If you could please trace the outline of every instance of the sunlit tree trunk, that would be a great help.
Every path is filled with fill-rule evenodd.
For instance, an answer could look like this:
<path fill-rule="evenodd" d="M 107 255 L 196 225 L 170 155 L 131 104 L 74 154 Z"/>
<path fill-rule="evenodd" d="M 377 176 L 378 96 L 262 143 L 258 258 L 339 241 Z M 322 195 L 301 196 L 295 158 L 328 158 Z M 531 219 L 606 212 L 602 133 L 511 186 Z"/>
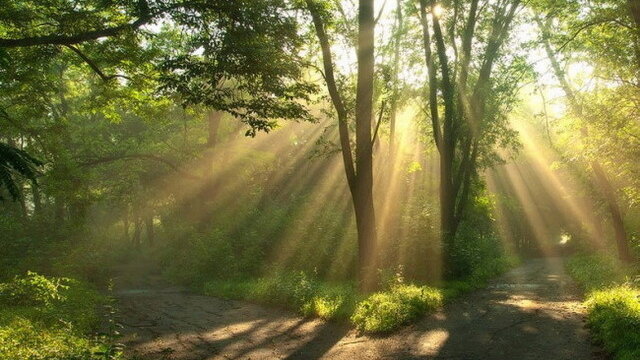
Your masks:
<path fill-rule="evenodd" d="M 374 250 L 377 237 L 373 197 L 373 180 L 372 131 L 374 71 L 374 0 L 360 0 L 358 16 L 358 45 L 357 58 L 358 62 L 356 100 L 356 189 L 355 204 L 356 222 L 358 230 L 359 260 L 359 267 L 361 287 L 365 290 L 372 289 L 375 285 L 375 273 Z"/>
<path fill-rule="evenodd" d="M 307 0 L 307 6 L 312 16 L 318 39 L 321 47 L 325 80 L 330 97 L 338 116 L 338 126 L 341 149 L 346 176 L 354 206 L 358 240 L 358 270 L 359 286 L 361 290 L 366 291 L 373 289 L 376 285 L 375 256 L 375 246 L 377 237 L 373 197 L 373 161 L 372 157 L 373 147 L 372 131 L 373 103 L 374 47 L 374 0 L 364 0 L 359 2 L 358 23 L 358 74 L 356 94 L 356 150 L 355 167 L 351 149 L 349 129 L 347 121 L 348 115 L 343 99 L 338 90 L 334 72 L 331 49 L 328 37 L 326 33 L 320 6 L 313 0 Z"/>
<path fill-rule="evenodd" d="M 455 237 L 471 193 L 472 180 L 476 174 L 476 163 L 486 100 L 491 89 L 491 73 L 500 48 L 508 35 L 511 23 L 520 4 L 519 0 L 499 2 L 493 12 L 494 16 L 484 52 L 480 54 L 481 64 L 475 84 L 469 84 L 469 75 L 471 68 L 472 47 L 479 10 L 479 0 L 472 0 L 469 5 L 459 43 L 456 38 L 456 26 L 443 29 L 449 33 L 444 34 L 439 18 L 435 15 L 436 1 L 420 0 L 419 13 L 422 29 L 425 62 L 428 69 L 429 105 L 434 141 L 440 156 L 440 216 L 444 274 L 449 277 L 455 275 L 452 256 Z M 453 3 L 457 16 L 462 9 L 459 3 Z M 452 48 L 456 56 L 453 62 L 449 58 Z M 441 98 L 443 107 L 438 105 Z"/>

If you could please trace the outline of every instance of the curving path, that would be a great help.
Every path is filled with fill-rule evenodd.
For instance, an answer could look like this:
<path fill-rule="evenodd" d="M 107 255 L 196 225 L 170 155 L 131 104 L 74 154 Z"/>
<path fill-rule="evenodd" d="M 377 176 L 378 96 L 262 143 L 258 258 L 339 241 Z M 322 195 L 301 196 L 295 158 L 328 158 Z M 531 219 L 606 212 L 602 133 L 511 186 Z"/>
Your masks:
<path fill-rule="evenodd" d="M 607 358 L 600 350 L 591 344 L 585 327 L 579 293 L 563 269 L 562 259 L 557 258 L 531 260 L 497 279 L 487 288 L 467 295 L 434 314 L 389 336 L 379 337 L 360 336 L 347 326 L 315 320 L 305 320 L 289 312 L 238 301 L 231 301 L 191 294 L 174 288 L 134 289 L 118 291 L 128 353 L 139 359 L 170 359 L 175 360 L 210 359 L 431 359 L 470 360 L 474 359 L 561 360 L 586 360 Z"/>

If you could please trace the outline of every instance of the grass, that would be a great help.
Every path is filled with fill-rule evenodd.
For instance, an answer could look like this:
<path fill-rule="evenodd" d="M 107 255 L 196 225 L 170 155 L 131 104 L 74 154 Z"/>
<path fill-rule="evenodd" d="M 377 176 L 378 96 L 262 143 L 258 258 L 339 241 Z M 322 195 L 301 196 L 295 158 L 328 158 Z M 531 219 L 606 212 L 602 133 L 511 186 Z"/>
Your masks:
<path fill-rule="evenodd" d="M 106 299 L 96 291 L 85 284 L 71 279 L 50 278 L 29 272 L 26 276 L 16 277 L 11 281 L 0 284 L 0 359 L 58 360 L 79 360 L 116 359 L 120 358 L 120 350 L 112 346 L 106 337 L 89 336 L 97 327 L 99 322 L 98 310 L 100 306 L 106 304 Z"/>
<path fill-rule="evenodd" d="M 391 331 L 405 324 L 412 322 L 425 314 L 442 306 L 443 302 L 443 295 L 440 289 L 423 286 L 400 284 L 392 287 L 386 291 L 373 294 L 366 299 L 358 303 L 351 320 L 358 330 L 368 333 L 379 333 Z"/>
<path fill-rule="evenodd" d="M 347 283 L 332 283 L 322 282 L 317 279 L 302 272 L 294 272 L 290 273 L 280 273 L 267 277 L 252 279 L 218 280 L 205 283 L 202 290 L 203 294 L 233 299 L 241 299 L 293 309 L 306 316 L 313 316 L 325 319 L 345 320 L 349 318 L 357 302 L 358 295 L 354 285 Z"/>
<path fill-rule="evenodd" d="M 217 280 L 206 282 L 200 291 L 207 295 L 235 299 L 239 299 L 283 307 L 294 310 L 305 316 L 322 318 L 327 320 L 350 321 L 356 328 L 365 333 L 383 333 L 392 331 L 415 320 L 440 307 L 445 303 L 465 293 L 485 286 L 488 280 L 502 273 L 517 263 L 511 258 L 498 258 L 486 262 L 465 279 L 443 283 L 441 287 L 433 287 L 406 283 L 399 273 L 386 281 L 382 291 L 367 295 L 359 294 L 353 283 L 332 283 L 324 282 L 303 272 L 279 273 L 266 277 L 250 279 Z"/>
<path fill-rule="evenodd" d="M 604 348 L 612 354 L 616 360 L 633 360 L 640 359 L 640 289 L 637 285 L 637 281 L 633 281 L 633 276 L 638 274 L 637 269 L 618 263 L 615 259 L 604 256 L 588 256 L 583 255 L 574 257 L 567 263 L 568 271 L 586 292 L 586 300 L 587 318 L 593 337 L 603 344 Z"/>

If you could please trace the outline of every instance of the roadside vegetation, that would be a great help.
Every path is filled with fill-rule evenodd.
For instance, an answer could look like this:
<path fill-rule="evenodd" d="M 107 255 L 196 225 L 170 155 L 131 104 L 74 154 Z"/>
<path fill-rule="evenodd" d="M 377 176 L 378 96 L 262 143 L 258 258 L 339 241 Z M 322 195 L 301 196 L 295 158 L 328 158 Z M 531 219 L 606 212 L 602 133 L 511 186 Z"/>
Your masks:
<path fill-rule="evenodd" d="M 585 305 L 587 310 L 587 317 L 589 326 L 596 341 L 601 342 L 606 350 L 613 354 L 615 360 L 632 360 L 640 358 L 640 267 L 622 264 L 614 258 L 606 255 L 579 255 L 573 257 L 567 264 L 569 272 L 578 283 L 582 286 L 586 293 Z"/>
<path fill-rule="evenodd" d="M 283 307 L 297 312 L 304 316 L 313 317 L 344 322 L 348 321 L 356 328 L 364 333 L 385 333 L 396 329 L 442 307 L 446 302 L 466 293 L 486 286 L 487 281 L 506 271 L 518 262 L 513 258 L 501 257 L 484 263 L 469 276 L 464 279 L 444 282 L 433 286 L 419 285 L 405 281 L 402 268 L 387 272 L 381 276 L 380 290 L 369 295 L 359 293 L 355 284 L 347 282 L 326 282 L 314 275 L 303 272 L 283 273 L 255 279 L 243 279 L 217 280 L 205 282 L 198 290 L 207 295 L 231 299 L 245 300 L 269 305 Z"/>
<path fill-rule="evenodd" d="M 420 319 L 460 295 L 481 287 L 523 258 L 609 251 L 621 262 L 579 256 L 570 265 L 574 277 L 586 288 L 593 335 L 624 360 L 637 356 L 635 284 L 640 247 L 640 7 L 638 0 L 471 0 L 465 1 L 383 0 L 9 0 L 0 5 L 0 283 L 1 357 L 65 359 L 120 356 L 111 336 L 95 336 L 110 320 L 110 311 L 102 311 L 112 280 L 124 286 L 170 283 L 205 294 L 283 307 L 307 316 L 350 323 L 363 333 L 386 333 Z"/>
<path fill-rule="evenodd" d="M 111 360 L 120 359 L 122 347 L 115 345 L 116 326 L 113 322 L 101 323 L 102 316 L 111 310 L 108 299 L 87 284 L 67 278 L 46 277 L 29 271 L 25 276 L 17 276 L 10 280 L 0 284 L 0 358 L 5 359 L 44 360 L 56 359 L 93 360 Z M 101 327 L 103 330 L 102 335 L 97 335 Z"/>

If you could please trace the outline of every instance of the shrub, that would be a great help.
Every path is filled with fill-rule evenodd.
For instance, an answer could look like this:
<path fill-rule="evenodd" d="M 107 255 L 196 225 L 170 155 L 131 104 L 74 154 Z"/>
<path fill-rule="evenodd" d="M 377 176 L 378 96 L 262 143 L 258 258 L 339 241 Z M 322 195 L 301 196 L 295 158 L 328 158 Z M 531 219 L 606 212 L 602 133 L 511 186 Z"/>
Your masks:
<path fill-rule="evenodd" d="M 616 360 L 633 360 L 640 359 L 640 291 L 624 285 L 608 289 L 595 291 L 589 295 L 586 303 L 588 314 L 588 321 L 593 333 L 594 337 L 602 342 L 607 350 L 614 354 Z"/>
<path fill-rule="evenodd" d="M 601 255 L 573 256 L 567 264 L 568 272 L 588 293 L 585 303 L 587 311 L 587 318 L 593 337 L 602 343 L 607 350 L 613 354 L 616 360 L 631 360 L 640 359 L 640 291 L 635 284 L 629 281 L 632 277 L 634 269 L 619 263 L 616 259 Z"/>
<path fill-rule="evenodd" d="M 572 257 L 567 264 L 569 274 L 586 290 L 592 290 L 608 286 L 613 283 L 619 283 L 624 281 L 626 273 L 624 267 L 612 257 L 600 255 L 582 255 Z"/>
<path fill-rule="evenodd" d="M 50 306 L 57 302 L 63 301 L 64 297 L 60 291 L 69 288 L 62 283 L 69 279 L 51 277 L 51 279 L 30 271 L 23 277 L 16 276 L 11 282 L 0 284 L 0 303 L 8 305 L 39 306 Z"/>
<path fill-rule="evenodd" d="M 356 302 L 356 292 L 353 286 L 346 284 L 333 284 L 323 283 L 315 277 L 299 270 L 298 272 L 280 272 L 270 276 L 257 279 L 216 280 L 205 283 L 202 289 L 203 293 L 207 295 L 227 298 L 248 300 L 273 305 L 281 306 L 297 311 L 306 316 L 316 316 L 326 319 L 346 319 L 351 315 Z"/>
<path fill-rule="evenodd" d="M 388 332 L 415 319 L 429 311 L 433 310 L 441 306 L 443 301 L 442 293 L 436 289 L 424 286 L 420 287 L 413 285 L 409 285 L 399 284 L 394 286 L 388 291 L 375 293 L 365 300 L 359 303 L 356 308 L 351 320 L 358 330 L 371 333 L 384 332 Z"/>
<path fill-rule="evenodd" d="M 121 354 L 117 347 L 112 346 L 110 338 L 88 336 L 92 331 L 96 330 L 100 319 L 97 309 L 105 303 L 105 298 L 86 284 L 72 279 L 52 278 L 29 272 L 26 276 L 18 277 L 11 281 L 0 285 L 0 297 L 2 304 L 0 308 L 0 359 L 21 359 L 38 360 L 43 359 L 95 360 L 99 359 L 110 360 L 119 358 Z"/>

